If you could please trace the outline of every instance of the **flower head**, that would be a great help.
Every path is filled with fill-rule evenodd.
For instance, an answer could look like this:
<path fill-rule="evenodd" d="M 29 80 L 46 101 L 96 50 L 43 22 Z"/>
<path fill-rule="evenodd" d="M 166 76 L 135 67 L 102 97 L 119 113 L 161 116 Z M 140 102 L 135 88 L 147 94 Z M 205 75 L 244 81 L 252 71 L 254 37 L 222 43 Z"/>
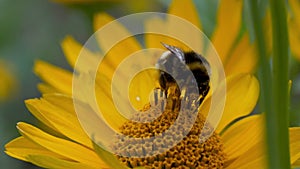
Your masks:
<path fill-rule="evenodd" d="M 72 77 L 78 75 L 41 61 L 37 61 L 34 69 L 36 73 L 44 82 L 38 86 L 44 97 L 38 99 L 31 99 L 26 101 L 26 106 L 35 117 L 48 127 L 43 130 L 23 122 L 18 123 L 17 127 L 22 135 L 6 145 L 6 153 L 15 158 L 26 161 L 45 168 L 123 168 L 141 166 L 159 168 L 177 167 L 186 168 L 192 167 L 201 168 L 209 167 L 228 168 L 266 168 L 266 156 L 264 142 L 264 115 L 255 115 L 249 116 L 256 104 L 259 93 L 259 84 L 256 78 L 250 74 L 255 68 L 256 57 L 254 47 L 249 41 L 249 35 L 245 33 L 239 38 L 238 32 L 241 19 L 240 13 L 242 8 L 242 1 L 226 2 L 222 0 L 218 14 L 218 25 L 213 36 L 212 41 L 220 55 L 226 74 L 226 83 L 220 83 L 216 88 L 216 92 L 227 85 L 226 100 L 223 115 L 215 129 L 207 127 L 205 131 L 214 130 L 213 135 L 203 142 L 199 142 L 199 132 L 204 126 L 204 120 L 208 115 L 211 105 L 212 94 L 208 94 L 201 104 L 199 114 L 187 136 L 173 148 L 146 158 L 133 158 L 125 156 L 116 156 L 95 145 L 81 125 L 74 108 L 74 96 L 78 101 L 79 107 L 88 115 L 95 110 L 94 105 L 88 104 L 90 100 L 81 92 L 77 97 L 72 94 Z M 140 124 L 123 118 L 114 107 L 110 86 L 113 79 L 114 71 L 122 62 L 125 57 L 143 48 L 133 36 L 122 41 L 110 49 L 110 39 L 104 35 L 97 38 L 101 49 L 110 51 L 99 66 L 103 71 L 97 73 L 95 91 L 98 105 L 101 109 L 103 117 L 112 128 L 123 134 L 134 137 L 148 137 L 154 135 L 158 135 L 174 123 L 178 112 L 176 108 L 167 109 L 156 120 L 146 124 Z M 153 90 L 157 76 L 149 71 L 141 76 L 137 76 L 129 90 L 131 94 L 141 96 L 138 100 L 132 100 L 132 105 L 144 111 L 149 110 L 149 91 Z M 67 37 L 62 43 L 62 47 L 69 62 L 85 81 L 89 81 L 87 72 L 83 72 L 86 67 L 77 67 L 76 62 L 83 47 L 71 37 Z M 175 0 L 171 5 L 169 13 L 186 19 L 195 25 L 201 27 L 196 9 L 191 1 L 185 1 L 183 5 L 191 10 L 182 11 L 183 1 Z M 300 139 L 300 128 L 290 128 L 291 164 L 299 166 L 300 152 L 300 143 L 296 141 Z M 161 43 L 162 42 L 185 48 L 183 44 L 171 38 L 148 33 L 145 37 L 145 43 L 148 48 L 162 48 Z M 144 29 L 159 29 L 163 28 L 171 31 L 175 24 L 158 18 L 152 18 L 146 24 Z M 114 20 L 110 15 L 100 14 L 95 17 L 95 28 L 97 29 Z M 138 149 L 126 147 L 126 143 L 120 143 L 107 140 L 112 142 L 112 146 L 122 153 L 137 153 Z M 85 55 L 84 66 L 95 66 L 95 54 L 87 49 L 83 49 Z M 158 147 L 166 144 L 154 141 L 153 145 L 144 145 L 144 149 L 149 148 L 151 152 L 159 151 Z M 158 99 L 150 116 L 157 115 L 164 102 Z M 114 31 L 117 35 L 130 33 L 120 24 Z M 165 141 L 173 142 L 181 133 L 176 134 Z M 238 12 L 233 18 L 227 13 Z M 190 113 L 191 109 L 182 109 L 186 114 Z M 181 120 L 188 124 L 189 118 Z M 92 128 L 99 129 L 95 124 Z M 228 30 L 228 24 L 232 28 Z M 246 117 L 239 120 L 235 120 L 242 117 Z M 247 66 L 242 66 L 245 62 Z"/>

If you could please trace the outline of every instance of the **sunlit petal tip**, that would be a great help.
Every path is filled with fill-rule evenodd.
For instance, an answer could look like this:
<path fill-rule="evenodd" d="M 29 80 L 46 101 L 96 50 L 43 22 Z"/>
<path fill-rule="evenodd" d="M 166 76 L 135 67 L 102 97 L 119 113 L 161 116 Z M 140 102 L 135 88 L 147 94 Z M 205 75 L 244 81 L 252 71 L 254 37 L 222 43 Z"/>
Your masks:
<path fill-rule="evenodd" d="M 19 153 L 14 150 L 17 149 L 20 145 L 19 146 L 19 141 L 17 141 L 22 139 L 20 138 L 24 138 L 22 136 L 17 138 L 16 138 L 13 140 L 12 140 L 4 146 L 5 150 L 4 152 L 8 155 L 10 156 L 18 159 L 27 161 L 24 154 L 23 153 Z M 27 143 L 22 143 L 23 145 Z"/>
<path fill-rule="evenodd" d="M 16 127 L 17 128 L 19 132 L 24 133 L 24 127 L 25 129 L 27 124 L 28 126 L 28 124 L 24 122 L 17 122 Z"/>

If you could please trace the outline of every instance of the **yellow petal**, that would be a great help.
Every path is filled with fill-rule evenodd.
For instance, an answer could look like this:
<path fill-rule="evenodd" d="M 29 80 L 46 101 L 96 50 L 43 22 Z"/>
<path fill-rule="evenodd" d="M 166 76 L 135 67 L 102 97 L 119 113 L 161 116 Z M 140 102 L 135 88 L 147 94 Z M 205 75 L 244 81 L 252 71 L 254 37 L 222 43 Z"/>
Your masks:
<path fill-rule="evenodd" d="M 252 115 L 254 116 L 247 117 L 235 123 L 226 130 L 225 131 L 221 136 L 221 137 L 224 142 L 224 150 L 225 152 L 228 156 L 228 160 L 232 160 L 236 158 L 245 153 L 251 148 L 258 142 L 264 142 L 264 127 L 265 129 L 263 115 Z"/>
<path fill-rule="evenodd" d="M 168 13 L 185 19 L 193 24 L 199 28 L 201 28 L 200 19 L 197 12 L 196 6 L 194 5 L 192 0 L 173 0 L 169 8 L 169 12 Z"/>
<path fill-rule="evenodd" d="M 46 100 L 42 98 L 43 99 L 35 99 L 27 100 L 25 104 L 33 109 L 34 109 L 53 126 L 58 131 L 65 136 L 69 138 L 90 148 L 92 148 L 91 140 L 90 139 L 82 128 L 74 109 L 66 111 L 66 109 L 65 108 L 61 108 L 50 103 Z M 73 102 L 72 99 L 62 95 L 57 94 L 55 95 L 48 95 L 45 97 L 54 100 L 55 98 L 55 102 L 59 102 L 59 104 L 63 104 L 66 106 L 64 107 L 69 107 L 73 106 Z"/>
<path fill-rule="evenodd" d="M 66 58 L 71 66 L 74 68 L 77 59 L 80 52 L 82 48 L 82 46 L 70 36 L 67 36 L 62 42 L 61 44 L 63 52 L 64 52 Z"/>
<path fill-rule="evenodd" d="M 63 157 L 59 155 L 50 151 L 43 147 L 37 144 L 36 144 L 28 139 L 27 139 L 22 136 L 21 136 L 17 138 L 9 142 L 9 143 L 5 145 L 5 152 L 9 155 L 13 157 L 24 161 L 28 161 L 27 159 L 28 155 L 46 155 L 58 158 L 62 158 Z"/>
<path fill-rule="evenodd" d="M 56 158 L 51 156 L 41 155 L 30 155 L 27 157 L 28 161 L 29 161 L 35 165 L 45 168 L 65 169 L 67 168 L 78 169 L 95 169 L 97 168 L 93 167 L 80 163 L 72 161 L 64 160 L 65 159 Z"/>
<path fill-rule="evenodd" d="M 135 52 L 141 50 L 141 47 L 137 40 L 132 35 L 124 26 L 114 20 L 114 18 L 105 13 L 101 13 L 97 15 L 96 14 L 94 23 L 96 32 L 96 38 L 103 52 L 108 52 L 106 56 L 105 56 L 102 61 L 104 65 L 105 64 L 110 65 L 114 70 L 119 65 L 122 60 L 130 55 Z M 109 23 L 111 24 L 108 28 L 104 26 Z M 97 30 L 101 28 L 101 30 Z"/>
<path fill-rule="evenodd" d="M 38 90 L 43 94 L 54 93 L 59 93 L 59 91 L 53 87 L 47 84 L 43 83 L 39 83 L 37 86 Z"/>
<path fill-rule="evenodd" d="M 227 80 L 227 89 L 225 106 L 222 118 L 218 126 L 217 130 L 219 131 L 232 121 L 237 118 L 240 117 L 247 115 L 252 112 L 257 102 L 259 94 L 259 83 L 257 79 L 253 76 L 248 74 L 237 74 L 239 75 L 234 75 L 230 76 Z"/>
<path fill-rule="evenodd" d="M 77 100 L 74 105 L 76 106 L 76 110 L 78 118 L 79 119 L 82 126 L 87 134 L 92 140 L 101 141 L 101 143 L 107 146 L 110 146 L 112 140 L 115 136 L 115 130 L 112 129 L 114 129 L 118 130 L 119 129 L 117 125 L 116 129 L 112 124 L 118 123 L 116 124 L 119 125 L 119 121 L 123 119 L 112 118 L 117 117 L 113 114 L 111 114 L 112 112 L 113 111 L 109 110 L 105 112 L 95 112 L 90 105 L 89 105 Z M 111 115 L 112 117 L 110 120 L 105 119 L 110 117 L 102 117 L 106 115 L 107 116 Z M 98 113 L 102 113 L 103 114 L 98 114 Z M 106 102 L 105 104 L 102 105 L 106 105 Z"/>
<path fill-rule="evenodd" d="M 145 26 L 145 30 L 147 33 L 147 34 L 144 35 L 145 39 L 145 43 L 147 48 L 159 48 L 164 49 L 164 48 L 161 43 L 162 42 L 168 44 L 170 44 L 170 37 L 166 36 L 164 36 L 167 35 L 167 31 L 166 30 L 168 26 L 167 27 L 167 22 L 161 18 L 157 17 L 154 17 L 147 20 L 146 19 Z M 153 33 L 154 32 L 161 32 L 161 34 Z M 150 33 L 147 32 L 152 32 Z M 164 35 L 162 34 L 166 34 Z"/>
<path fill-rule="evenodd" d="M 300 159 L 300 127 L 294 127 L 289 129 L 290 137 L 290 150 L 291 164 L 296 163 L 296 161 Z"/>
<path fill-rule="evenodd" d="M 42 61 L 36 61 L 34 68 L 34 72 L 45 82 L 61 92 L 64 93 L 71 95 L 72 91 L 72 74 L 69 72 L 63 69 L 52 65 Z"/>
<path fill-rule="evenodd" d="M 100 44 L 101 48 L 103 51 L 107 51 L 111 49 L 110 48 L 114 46 L 117 45 L 118 49 L 112 49 L 115 53 L 110 54 L 116 58 L 120 57 L 119 54 L 120 53 L 126 56 L 136 51 L 141 49 L 141 47 L 137 40 L 133 37 L 131 33 L 120 23 L 116 22 L 114 18 L 109 15 L 105 13 L 101 13 L 95 16 L 94 24 L 95 30 L 96 31 L 97 31 L 102 28 L 105 29 L 103 33 L 96 34 L 96 37 Z M 105 25 L 109 23 L 113 25 L 108 27 L 110 28 L 110 29 L 106 31 L 105 26 Z M 121 42 L 118 41 L 123 40 L 124 37 L 130 37 L 132 38 L 127 38 L 127 39 Z M 115 42 L 120 42 L 117 44 L 115 44 Z"/>
<path fill-rule="evenodd" d="M 265 146 L 265 142 L 263 141 L 261 142 L 259 142 L 256 144 L 246 152 L 237 158 L 237 159 L 232 162 L 226 162 L 228 163 L 224 165 L 227 166 L 226 169 L 238 169 L 236 168 L 243 169 L 266 169 L 267 167 L 267 162 Z"/>
<path fill-rule="evenodd" d="M 242 15 L 243 1 L 241 0 L 221 0 L 220 2 L 218 11 L 217 16 L 217 24 L 216 29 L 213 34 L 212 41 L 223 63 L 225 62 L 231 49 L 232 48 L 237 37 L 239 33 L 241 24 Z"/>
<path fill-rule="evenodd" d="M 93 130 L 89 125 L 95 125 L 102 122 L 105 121 L 103 125 L 107 123 L 112 128 L 119 131 L 119 128 L 126 120 L 119 112 L 115 105 L 120 106 L 130 107 L 130 105 L 127 101 L 126 103 L 122 102 L 115 104 L 112 98 L 111 90 L 117 93 L 120 92 L 117 86 L 122 83 L 117 83 L 117 85 L 113 85 L 108 77 L 100 73 L 96 75 L 96 80 L 93 79 L 90 74 L 85 73 L 81 73 L 79 77 L 75 80 L 73 91 L 74 89 L 73 97 L 77 100 L 74 104 L 76 105 L 77 115 L 89 114 L 89 116 L 95 117 L 93 123 L 90 118 L 81 117 L 90 122 L 84 122 L 84 124 L 88 125 L 90 129 Z M 133 112 L 128 111 L 127 111 L 121 113 L 131 113 Z M 118 98 L 123 101 L 123 98 Z M 77 109 L 81 109 L 79 112 Z M 101 122 L 97 122 L 99 119 Z"/>
<path fill-rule="evenodd" d="M 117 159 L 115 155 L 103 149 L 103 148 L 96 144 L 94 144 L 94 148 L 99 157 L 104 161 L 112 168 L 117 169 L 129 169 L 128 167 L 123 164 Z"/>
<path fill-rule="evenodd" d="M 79 56 L 85 58 L 80 60 L 81 62 L 85 62 L 84 63 L 80 63 L 80 66 L 76 65 L 76 69 L 80 71 L 87 71 L 91 69 L 92 68 L 94 68 L 94 71 L 97 67 L 97 57 L 102 57 L 98 54 L 92 53 L 91 51 L 86 48 L 85 48 L 74 39 L 70 36 L 67 36 L 63 41 L 61 44 L 63 51 L 68 61 L 73 68 L 74 68 L 76 63 Z"/>
<path fill-rule="evenodd" d="M 44 114 L 40 114 L 42 113 L 31 104 L 29 103 L 32 102 L 34 100 L 39 100 L 37 99 L 31 99 L 29 100 L 25 100 L 25 104 L 27 108 L 31 113 L 32 115 L 38 119 L 38 120 L 49 128 L 53 130 L 54 131 L 55 131 L 60 134 L 60 130 L 59 132 L 55 127 L 47 118 L 42 115 Z"/>
<path fill-rule="evenodd" d="M 134 77 L 131 82 L 129 88 L 129 95 L 130 102 L 137 110 L 141 110 L 146 104 L 150 102 L 149 97 L 150 99 L 150 95 L 158 85 L 156 85 L 158 77 L 157 70 L 151 69 L 150 70 L 146 70 L 141 72 Z M 124 93 L 127 94 L 125 95 L 124 96 L 128 95 L 128 93 Z"/>
<path fill-rule="evenodd" d="M 49 103 L 58 108 L 62 109 L 66 112 L 67 112 L 72 115 L 74 115 L 74 104 L 71 96 L 55 93 L 57 94 L 47 94 L 43 95 L 43 99 L 47 101 Z M 76 117 L 76 114 L 75 115 Z"/>
<path fill-rule="evenodd" d="M 169 11 L 167 16 L 163 19 L 157 16 L 155 16 L 145 21 L 145 29 L 147 33 L 145 36 L 145 43 L 148 48 L 158 48 L 165 49 L 161 44 L 161 42 L 175 46 L 176 46 L 184 50 L 191 50 L 191 46 L 196 51 L 202 53 L 202 41 L 203 39 L 202 34 L 200 35 L 197 27 L 200 28 L 200 20 L 195 6 L 191 0 L 176 0 L 171 3 Z M 184 8 L 181 7 L 184 6 Z"/>
<path fill-rule="evenodd" d="M 117 130 L 128 120 L 119 113 L 125 113 L 123 114 L 128 115 L 133 112 L 119 112 L 116 108 L 116 106 L 122 106 L 126 108 L 123 108 L 128 110 L 131 109 L 126 107 L 130 105 L 130 103 L 126 102 L 127 104 L 123 102 L 116 104 L 113 101 L 111 91 L 118 92 L 118 90 L 117 86 L 111 86 L 110 82 L 109 81 L 106 77 L 102 75 L 98 75 L 97 77 L 96 84 L 96 96 L 99 108 L 104 118 L 107 122 L 113 129 Z M 128 98 L 123 98 L 120 100 L 124 100 Z"/>
<path fill-rule="evenodd" d="M 119 131 L 119 128 L 126 120 L 119 112 L 116 106 L 123 106 L 126 108 L 131 106 L 128 102 L 120 102 L 116 104 L 112 98 L 111 90 L 117 93 L 119 92 L 118 85 L 123 84 L 118 82 L 116 86 L 111 83 L 109 78 L 101 73 L 97 74 L 95 81 L 90 74 L 86 73 L 81 73 L 77 80 L 75 81 L 73 91 L 74 89 L 73 97 L 79 100 L 75 102 L 76 107 L 81 109 L 81 111 L 76 110 L 78 116 L 84 114 L 82 113 L 87 113 L 91 116 L 95 117 L 94 122 L 90 121 L 91 119 L 84 118 L 90 122 L 84 122 L 90 129 L 94 130 L 88 125 L 94 125 L 98 123 L 102 123 L 104 121 L 103 125 L 107 123 L 112 128 Z M 131 113 L 130 111 L 126 111 L 123 113 Z M 123 98 L 118 98 L 123 101 Z M 102 122 L 97 122 L 98 119 Z"/>
<path fill-rule="evenodd" d="M 262 141 L 256 141 L 257 143 L 251 148 L 246 152 L 241 155 L 235 160 L 227 163 L 229 169 L 240 168 L 255 168 L 262 169 L 267 168 L 267 162 L 265 140 L 260 140 Z M 291 164 L 293 164 L 293 166 L 297 166 L 300 162 L 296 160 L 299 160 L 300 156 L 300 141 L 299 143 L 300 137 L 300 127 L 294 127 L 296 128 L 291 128 L 289 129 L 290 133 L 290 148 Z M 238 139 L 241 140 L 243 139 Z"/>
<path fill-rule="evenodd" d="M 188 50 L 189 49 L 182 41 L 182 40 L 186 40 L 186 42 L 194 42 L 200 44 L 197 41 L 201 40 L 201 38 L 195 38 L 195 35 L 191 36 L 185 36 L 194 33 L 189 32 L 187 34 L 187 30 L 184 30 L 186 25 L 182 25 L 182 24 L 181 20 L 176 17 L 168 17 L 167 21 L 162 19 L 158 17 L 154 17 L 149 19 L 145 22 L 145 29 L 147 33 L 144 37 L 145 37 L 145 43 L 147 48 L 156 48 L 166 50 L 164 46 L 161 44 L 162 42 L 174 46 L 176 46 L 184 50 Z M 174 38 L 178 38 L 180 40 L 178 40 Z M 196 46 L 195 44 L 192 45 Z M 185 37 L 183 38 L 180 37 Z M 190 39 L 188 40 L 185 39 Z"/>
<path fill-rule="evenodd" d="M 226 62 L 225 67 L 226 76 L 237 73 L 254 73 L 254 69 L 255 70 L 258 58 L 257 56 L 255 45 L 250 43 L 249 35 L 248 34 L 244 34 L 243 38 L 242 38 L 233 51 L 233 52 Z"/>
<path fill-rule="evenodd" d="M 259 85 L 258 81 L 254 76 L 247 74 L 236 74 L 231 76 L 226 79 L 226 88 L 227 86 L 226 94 L 226 98 L 224 110 L 220 121 L 216 130 L 219 134 L 224 128 L 224 127 L 237 118 L 247 115 L 252 111 L 256 104 L 259 94 Z M 202 104 L 200 109 L 205 116 L 207 116 L 207 111 L 208 113 L 210 108 L 211 102 L 211 97 L 205 99 Z"/>
<path fill-rule="evenodd" d="M 97 155 L 94 151 L 78 144 L 70 141 L 55 137 L 46 133 L 35 127 L 31 125 L 24 123 L 20 122 L 17 126 L 21 134 L 25 137 L 45 148 L 49 149 L 48 150 L 70 159 L 96 168 L 102 167 L 106 167 L 106 165 Z"/>

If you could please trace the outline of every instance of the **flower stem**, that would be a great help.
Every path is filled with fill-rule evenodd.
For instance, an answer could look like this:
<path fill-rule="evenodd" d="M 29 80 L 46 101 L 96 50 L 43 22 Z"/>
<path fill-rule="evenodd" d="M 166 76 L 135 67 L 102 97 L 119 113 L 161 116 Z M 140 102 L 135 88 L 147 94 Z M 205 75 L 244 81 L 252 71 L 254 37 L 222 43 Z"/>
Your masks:
<path fill-rule="evenodd" d="M 279 153 L 279 168 L 290 168 L 289 141 L 289 129 L 288 131 L 289 123 L 289 115 L 288 111 L 289 103 L 288 82 L 289 84 L 288 73 L 289 72 L 288 65 L 288 60 L 289 56 L 288 47 L 289 43 L 288 40 L 286 8 L 285 0 L 270 0 L 270 4 L 272 21 L 273 53 L 273 78 L 272 83 L 274 84 L 273 88 L 274 98 L 274 114 L 269 115 L 277 117 L 276 121 L 277 128 L 273 132 L 277 133 L 276 138 L 270 138 L 273 139 L 278 139 L 278 145 L 277 145 Z M 270 162 L 273 163 L 273 161 Z"/>
<path fill-rule="evenodd" d="M 261 84 L 261 99 L 262 111 L 266 113 L 267 143 L 268 147 L 267 147 L 269 158 L 269 168 L 275 169 L 290 168 L 289 151 L 288 117 L 288 106 L 289 102 L 288 89 L 288 45 L 286 19 L 286 13 L 284 0 L 270 0 L 273 36 L 273 47 L 272 45 L 273 52 L 272 75 L 271 72 L 271 67 L 265 43 L 262 20 L 260 16 L 260 7 L 257 0 L 250 0 L 247 1 L 250 8 L 251 17 L 253 25 L 254 33 L 256 38 L 260 64 L 259 76 Z"/>

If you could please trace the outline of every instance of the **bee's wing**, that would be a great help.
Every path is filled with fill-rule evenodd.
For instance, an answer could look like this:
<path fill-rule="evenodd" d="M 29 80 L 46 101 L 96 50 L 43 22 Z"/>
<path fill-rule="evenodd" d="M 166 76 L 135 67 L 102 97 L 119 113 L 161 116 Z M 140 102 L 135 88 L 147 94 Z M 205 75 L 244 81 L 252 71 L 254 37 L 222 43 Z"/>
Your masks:
<path fill-rule="evenodd" d="M 179 59 L 183 62 L 185 63 L 185 60 L 184 53 L 181 49 L 174 46 L 169 45 L 161 42 L 163 46 L 176 56 L 179 58 L 177 59 Z"/>

